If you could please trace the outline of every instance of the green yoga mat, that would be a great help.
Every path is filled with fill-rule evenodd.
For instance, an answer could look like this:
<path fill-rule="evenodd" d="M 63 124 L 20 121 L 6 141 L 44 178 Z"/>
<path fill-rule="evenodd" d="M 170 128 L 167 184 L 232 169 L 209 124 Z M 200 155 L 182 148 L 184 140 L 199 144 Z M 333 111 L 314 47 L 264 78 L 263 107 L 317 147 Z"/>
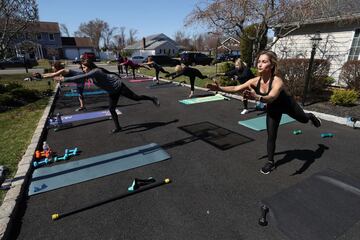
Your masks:
<path fill-rule="evenodd" d="M 40 168 L 34 170 L 28 194 L 29 196 L 45 192 L 67 186 L 105 176 L 138 167 L 157 162 L 169 159 L 170 155 L 166 152 L 158 145 L 154 143 L 137 147 L 89 158 L 48 167 Z"/>
<path fill-rule="evenodd" d="M 257 131 L 261 131 L 266 129 L 266 116 L 261 116 L 263 117 L 259 117 L 247 120 L 237 122 L 239 123 L 239 124 L 249 128 Z M 295 120 L 286 114 L 283 114 L 281 120 L 280 125 L 293 122 Z"/>
<path fill-rule="evenodd" d="M 179 100 L 180 103 L 187 105 L 201 103 L 214 101 L 225 100 L 230 100 L 230 99 L 220 94 L 215 94 L 217 95 L 211 96 L 203 97 L 187 99 L 183 100 Z"/>

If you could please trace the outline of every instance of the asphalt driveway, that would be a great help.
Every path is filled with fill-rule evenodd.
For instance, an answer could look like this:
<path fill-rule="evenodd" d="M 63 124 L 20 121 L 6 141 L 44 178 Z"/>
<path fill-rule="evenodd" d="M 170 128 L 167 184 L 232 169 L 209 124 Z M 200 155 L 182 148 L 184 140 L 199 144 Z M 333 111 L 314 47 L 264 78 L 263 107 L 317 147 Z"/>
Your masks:
<path fill-rule="evenodd" d="M 317 172 L 330 168 L 354 178 L 360 179 L 359 143 L 360 137 L 359 131 L 327 121 L 323 121 L 323 126 L 317 129 L 310 124 L 292 123 L 280 126 L 278 135 L 276 160 L 282 163 L 275 171 L 268 175 L 263 175 L 258 171 L 266 161 L 266 131 L 257 132 L 238 124 L 238 120 L 244 120 L 258 116 L 262 112 L 254 111 L 246 115 L 240 115 L 242 104 L 239 100 L 221 101 L 190 105 L 181 105 L 178 100 L 187 98 L 190 90 L 186 87 L 148 89 L 149 82 L 139 83 L 130 83 L 124 80 L 129 87 L 139 94 L 155 95 L 160 99 L 161 105 L 158 109 L 150 102 L 136 102 L 121 97 L 118 106 L 122 113 L 119 118 L 123 131 L 117 134 L 109 134 L 114 125 L 111 120 L 81 122 L 68 129 L 56 132 L 49 130 L 45 137 L 51 148 L 60 153 L 67 148 L 79 147 L 81 153 L 68 161 L 74 161 L 152 143 L 158 143 L 172 157 L 167 160 L 44 193 L 28 197 L 23 208 L 23 216 L 17 223 L 17 231 L 12 235 L 17 239 L 187 239 L 272 239 L 276 240 L 287 239 L 273 224 L 263 228 L 257 224 L 260 213 L 259 204 L 261 200 L 281 191 L 306 179 Z M 222 150 L 180 129 L 179 127 L 202 122 L 208 122 L 242 135 L 254 140 L 226 150 Z M 51 215 L 57 212 L 66 212 L 96 202 L 114 197 L 125 192 L 134 178 L 147 178 L 152 177 L 159 181 L 170 177 L 171 183 L 53 221 Z M 73 114 L 78 105 L 77 98 L 66 98 L 62 94 L 69 89 L 64 90 L 55 103 L 54 113 Z M 107 95 L 85 97 L 86 105 L 89 111 L 95 111 L 107 108 Z M 338 239 L 357 239 L 360 234 L 360 220 L 352 227 Z M 336 135 L 332 138 L 321 138 L 320 133 L 330 132 Z M 301 129 L 304 134 L 292 135 L 294 129 Z M 325 146 L 322 151 L 319 155 L 319 146 Z M 197 94 L 206 94 L 198 89 Z"/>

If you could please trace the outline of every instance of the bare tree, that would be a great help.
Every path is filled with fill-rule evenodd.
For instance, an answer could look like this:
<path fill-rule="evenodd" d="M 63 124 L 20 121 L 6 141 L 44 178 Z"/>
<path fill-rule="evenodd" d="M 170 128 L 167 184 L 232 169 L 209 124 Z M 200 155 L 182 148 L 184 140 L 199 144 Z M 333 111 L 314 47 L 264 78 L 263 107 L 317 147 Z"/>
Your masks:
<path fill-rule="evenodd" d="M 130 45 L 136 42 L 136 37 L 135 35 L 137 34 L 138 30 L 134 29 L 129 29 L 129 34 L 128 43 L 127 41 L 128 45 Z"/>
<path fill-rule="evenodd" d="M 188 37 L 184 31 L 178 31 L 174 33 L 175 42 L 178 43 L 183 48 L 187 50 L 194 50 L 193 43 L 192 45 L 192 40 Z"/>
<path fill-rule="evenodd" d="M 269 0 L 215 0 L 211 1 L 203 1 L 196 5 L 193 11 L 187 17 L 185 24 L 188 25 L 196 23 L 202 23 L 208 25 L 212 30 L 221 31 L 231 36 L 235 36 L 239 39 L 243 38 L 247 38 L 253 42 L 253 53 L 257 53 L 261 49 L 262 41 L 265 39 L 269 29 L 276 29 L 276 39 L 267 47 L 270 48 L 275 44 L 277 40 L 286 36 L 300 28 L 302 24 L 307 23 L 316 18 L 328 18 L 332 16 L 336 16 L 334 20 L 345 19 L 352 19 L 353 11 L 350 10 L 355 8 L 356 1 L 350 0 L 343 0 L 341 1 L 335 0 Z M 251 25 L 255 25 L 255 34 L 251 36 L 247 35 L 244 31 L 245 27 Z"/>
<path fill-rule="evenodd" d="M 66 25 L 64 24 L 60 24 L 60 30 L 61 34 L 67 37 L 70 37 L 70 34 L 68 29 Z"/>
<path fill-rule="evenodd" d="M 79 30 L 75 32 L 75 36 L 80 37 L 89 37 L 96 48 L 99 52 L 100 46 L 100 40 L 104 34 L 104 30 L 108 25 L 108 23 L 104 21 L 99 19 L 94 19 L 96 20 L 92 20 L 87 23 L 81 23 L 79 27 Z"/>
<path fill-rule="evenodd" d="M 102 37 L 104 44 L 104 49 L 111 49 L 115 45 L 112 41 L 115 34 L 118 28 L 116 27 L 112 27 L 111 29 L 107 23 L 106 23 L 102 33 Z"/>
<path fill-rule="evenodd" d="M 1 0 L 0 3 L 0 58 L 6 58 L 9 53 L 11 53 L 11 49 L 13 49 L 13 45 L 19 40 L 19 35 L 30 25 L 38 20 L 38 8 L 37 4 L 35 0 Z"/>

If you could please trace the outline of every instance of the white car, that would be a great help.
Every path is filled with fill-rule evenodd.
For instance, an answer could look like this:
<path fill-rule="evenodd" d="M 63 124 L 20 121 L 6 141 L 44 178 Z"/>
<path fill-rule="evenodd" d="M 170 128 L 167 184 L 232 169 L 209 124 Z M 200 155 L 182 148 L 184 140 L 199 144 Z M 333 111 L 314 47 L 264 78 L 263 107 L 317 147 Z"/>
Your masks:
<path fill-rule="evenodd" d="M 132 62 L 137 63 L 135 64 L 140 64 L 144 62 L 145 61 L 147 57 L 143 56 L 135 56 L 131 57 Z"/>

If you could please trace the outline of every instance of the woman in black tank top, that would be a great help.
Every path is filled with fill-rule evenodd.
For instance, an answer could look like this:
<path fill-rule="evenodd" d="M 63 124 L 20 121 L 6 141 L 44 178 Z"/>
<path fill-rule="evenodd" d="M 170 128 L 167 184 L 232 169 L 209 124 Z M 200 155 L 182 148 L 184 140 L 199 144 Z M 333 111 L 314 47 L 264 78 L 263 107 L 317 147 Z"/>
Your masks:
<path fill-rule="evenodd" d="M 276 166 L 274 159 L 274 155 L 278 129 L 283 112 L 289 115 L 289 116 L 302 123 L 308 123 L 309 119 L 316 127 L 320 127 L 321 121 L 316 116 L 311 113 L 305 113 L 293 97 L 286 93 L 283 81 L 280 77 L 276 75 L 277 57 L 275 53 L 271 51 L 261 51 L 257 58 L 257 68 L 259 76 L 252 79 L 243 84 L 236 86 L 222 87 L 217 84 L 210 84 L 207 86 L 210 90 L 217 91 L 222 91 L 231 93 L 242 92 L 245 98 L 259 101 L 267 104 L 267 111 L 266 122 L 268 138 L 267 143 L 268 162 L 261 168 L 260 172 L 264 174 L 269 174 Z"/>

